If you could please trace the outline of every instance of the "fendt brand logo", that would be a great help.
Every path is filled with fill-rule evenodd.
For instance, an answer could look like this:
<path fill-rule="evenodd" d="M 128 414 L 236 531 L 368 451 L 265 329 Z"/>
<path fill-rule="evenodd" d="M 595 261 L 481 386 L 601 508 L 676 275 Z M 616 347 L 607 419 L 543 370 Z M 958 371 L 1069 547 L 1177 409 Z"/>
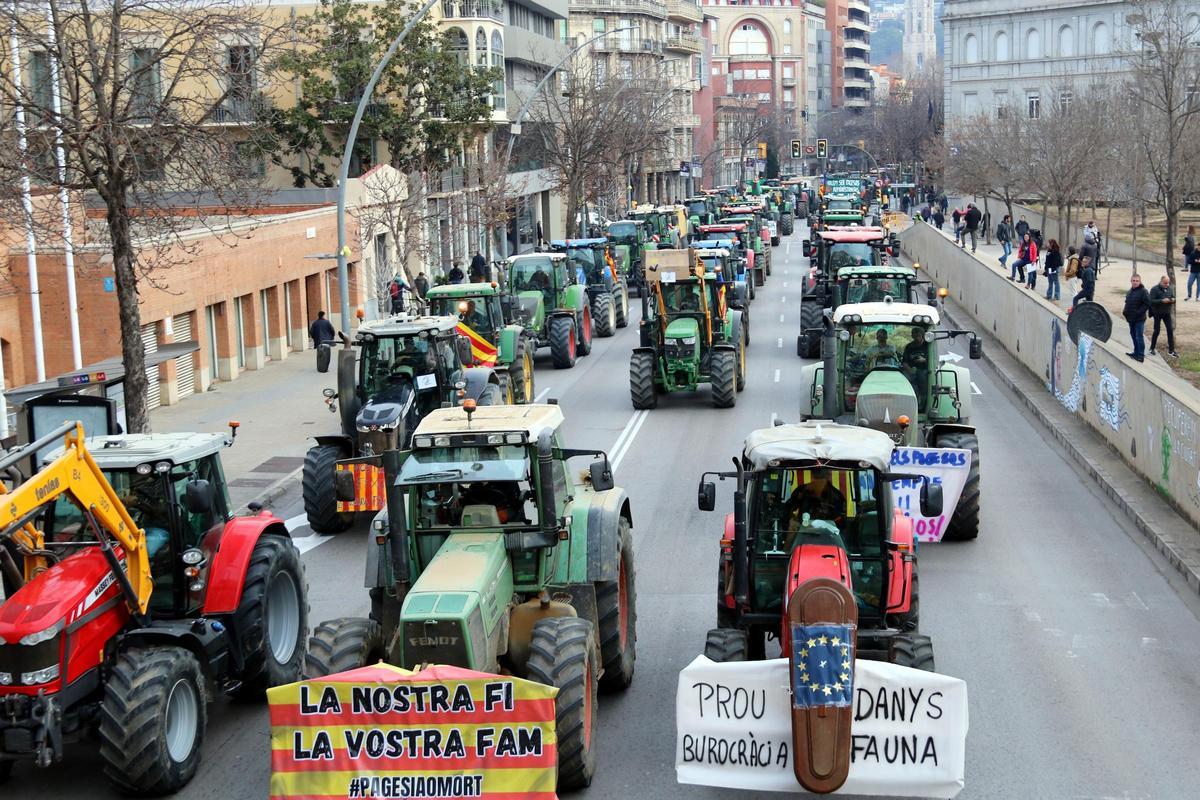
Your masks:
<path fill-rule="evenodd" d="M 437 636 L 435 637 L 410 637 L 409 640 L 410 645 L 416 647 L 451 647 L 458 644 L 460 637 L 454 636 Z"/>
<path fill-rule="evenodd" d="M 60 484 L 59 479 L 55 477 L 50 479 L 42 486 L 35 488 L 35 496 L 38 501 L 40 501 L 46 497 L 49 493 L 57 489 Z"/>

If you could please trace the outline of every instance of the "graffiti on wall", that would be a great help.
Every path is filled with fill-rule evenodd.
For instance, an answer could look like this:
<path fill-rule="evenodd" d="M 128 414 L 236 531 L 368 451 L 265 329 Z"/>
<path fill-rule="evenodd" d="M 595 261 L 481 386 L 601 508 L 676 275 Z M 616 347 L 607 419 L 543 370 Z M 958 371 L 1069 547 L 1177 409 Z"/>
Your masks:
<path fill-rule="evenodd" d="M 1197 419 L 1193 413 L 1164 394 L 1162 399 L 1163 407 L 1163 427 L 1161 433 L 1161 477 L 1160 490 L 1167 492 L 1172 465 L 1181 462 L 1189 472 L 1196 471 L 1198 462 L 1196 449 Z M 1189 491 L 1189 496 L 1194 505 L 1200 506 L 1200 494 Z M 1197 487 L 1200 488 L 1200 473 L 1197 477 Z"/>
<path fill-rule="evenodd" d="M 1065 336 L 1064 326 L 1056 319 L 1051 321 L 1051 350 L 1048 389 L 1069 412 L 1078 413 L 1087 387 L 1087 371 L 1091 364 L 1091 350 L 1093 339 L 1086 334 L 1080 334 L 1077 351 L 1077 358 L 1069 387 L 1063 388 L 1066 378 L 1064 361 L 1064 355 L 1069 343 Z"/>
<path fill-rule="evenodd" d="M 1097 412 L 1103 422 L 1114 431 L 1118 431 L 1128 421 L 1129 413 L 1121 408 L 1121 384 L 1120 379 L 1115 373 L 1102 366 L 1099 373 L 1099 380 L 1097 390 Z"/>

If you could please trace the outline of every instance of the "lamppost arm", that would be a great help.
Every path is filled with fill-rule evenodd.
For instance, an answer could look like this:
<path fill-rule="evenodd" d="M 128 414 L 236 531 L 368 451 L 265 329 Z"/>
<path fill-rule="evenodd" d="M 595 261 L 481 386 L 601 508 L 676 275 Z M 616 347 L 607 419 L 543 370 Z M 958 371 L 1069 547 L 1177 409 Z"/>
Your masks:
<path fill-rule="evenodd" d="M 873 155 L 865 149 L 855 145 L 845 144 L 831 144 L 830 147 L 843 148 L 850 148 L 861 152 L 870 159 L 876 170 L 879 170 L 879 164 Z"/>

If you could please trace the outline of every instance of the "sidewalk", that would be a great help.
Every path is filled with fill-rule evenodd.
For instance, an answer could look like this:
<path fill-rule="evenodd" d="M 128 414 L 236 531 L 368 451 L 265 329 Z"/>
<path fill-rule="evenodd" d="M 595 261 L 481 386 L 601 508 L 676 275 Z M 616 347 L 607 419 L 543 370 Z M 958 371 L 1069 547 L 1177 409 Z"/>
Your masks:
<path fill-rule="evenodd" d="M 193 395 L 175 405 L 160 407 L 151 413 L 152 430 L 156 432 L 227 432 L 230 420 L 240 422 L 235 443 L 221 454 L 234 513 L 244 512 L 247 502 L 257 499 L 268 505 L 299 480 L 299 472 L 312 435 L 337 432 L 338 417 L 328 412 L 321 393 L 324 388 L 336 388 L 336 372 L 316 373 L 314 351 L 304 351 L 279 362 L 268 362 L 261 370 L 244 372 L 236 381 L 214 384 L 210 391 Z"/>

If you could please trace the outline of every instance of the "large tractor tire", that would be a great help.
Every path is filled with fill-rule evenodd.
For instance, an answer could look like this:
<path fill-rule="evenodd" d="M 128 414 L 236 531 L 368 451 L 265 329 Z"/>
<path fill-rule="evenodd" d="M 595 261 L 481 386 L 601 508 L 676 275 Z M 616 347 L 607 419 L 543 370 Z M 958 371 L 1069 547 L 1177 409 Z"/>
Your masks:
<path fill-rule="evenodd" d="M 722 350 L 713 350 L 711 357 L 711 374 L 710 379 L 712 403 L 715 408 L 732 408 L 736 405 L 738 371 L 737 354 L 735 350 Z"/>
<path fill-rule="evenodd" d="M 589 305 L 585 304 L 583 308 L 577 315 L 577 349 L 578 355 L 582 357 L 589 355 L 592 349 L 592 343 L 594 327 L 592 313 Z"/>
<path fill-rule="evenodd" d="M 564 316 L 557 316 L 550 319 L 548 325 L 549 329 L 548 334 L 553 365 L 558 369 L 572 368 L 575 364 L 577 359 L 577 339 L 576 326 L 571 318 Z"/>
<path fill-rule="evenodd" d="M 618 526 L 618 549 L 619 567 L 617 581 L 597 582 L 596 593 L 601 660 L 603 665 L 603 674 L 599 686 L 606 690 L 623 690 L 632 683 L 636 657 L 636 573 L 632 537 L 628 519 L 620 516 Z"/>
<path fill-rule="evenodd" d="M 525 404 L 533 402 L 536 395 L 534 381 L 533 343 L 526 336 L 521 336 L 517 340 L 513 362 L 509 366 L 508 373 L 516 403 Z"/>
<path fill-rule="evenodd" d="M 119 655 L 111 666 L 100 708 L 100 751 L 106 776 L 124 792 L 144 796 L 173 794 L 193 778 L 199 764 L 206 726 L 207 704 L 205 679 L 196 656 L 184 648 L 171 646 L 130 648 Z"/>
<path fill-rule="evenodd" d="M 324 622 L 317 627 L 310 638 L 304 673 L 306 679 L 318 678 L 374 664 L 386 658 L 386 644 L 381 625 L 373 619 L 344 617 Z"/>
<path fill-rule="evenodd" d="M 903 633 L 892 638 L 889 650 L 889 662 L 902 666 L 910 667 L 926 671 L 935 672 L 935 665 L 933 647 L 930 637 L 923 635 L 911 633 Z"/>
<path fill-rule="evenodd" d="M 734 330 L 735 347 L 737 348 L 737 368 L 736 389 L 739 393 L 744 390 L 746 383 L 747 362 L 746 357 L 746 342 L 744 334 L 739 330 Z"/>
<path fill-rule="evenodd" d="M 647 352 L 635 352 L 631 355 L 630 366 L 630 388 L 632 404 L 635 409 L 654 409 L 657 405 L 657 396 L 655 384 L 656 365 L 654 354 Z"/>
<path fill-rule="evenodd" d="M 907 613 L 890 615 L 890 624 L 901 631 L 906 632 L 916 632 L 919 627 L 919 581 L 916 561 L 913 566 L 910 607 Z"/>
<path fill-rule="evenodd" d="M 263 535 L 252 550 L 241 597 L 234 619 L 234 629 L 242 656 L 242 668 L 239 675 L 240 684 L 234 692 L 237 697 L 259 696 L 268 688 L 300 680 L 308 634 L 308 607 L 305 574 L 298 550 L 287 536 Z"/>
<path fill-rule="evenodd" d="M 592 317 L 595 321 L 595 329 L 596 335 L 602 338 L 608 338 L 615 334 L 617 320 L 614 300 L 611 294 L 604 293 L 597 295 L 592 303 L 591 309 Z"/>
<path fill-rule="evenodd" d="M 771 246 L 775 247 L 779 246 L 782 238 L 778 235 L 771 238 Z"/>
<path fill-rule="evenodd" d="M 556 732 L 558 756 L 558 786 L 559 791 L 583 788 L 590 785 L 596 766 L 594 739 L 597 715 L 597 677 L 598 659 L 592 625 L 588 620 L 572 617 L 556 617 L 539 620 L 533 627 L 526 678 L 559 689 L 556 701 Z"/>
<path fill-rule="evenodd" d="M 335 462 L 344 456 L 340 447 L 329 445 L 316 445 L 308 450 L 305 456 L 302 474 L 302 490 L 304 506 L 310 527 L 314 532 L 327 534 L 344 532 L 353 524 L 354 516 L 352 512 L 338 512 L 334 484 Z"/>
<path fill-rule="evenodd" d="M 798 354 L 801 358 L 812 359 L 820 357 L 820 351 L 821 337 L 811 331 L 822 327 L 822 310 L 816 298 L 802 298 L 800 316 L 800 323 L 801 331 L 798 337 Z"/>
<path fill-rule="evenodd" d="M 616 321 L 616 328 L 624 328 L 628 326 L 630 318 L 629 297 L 629 291 L 624 280 L 620 280 L 615 283 L 614 290 Z"/>
<path fill-rule="evenodd" d="M 723 663 L 730 662 L 743 662 L 748 660 L 749 650 L 749 643 L 747 631 L 734 628 L 717 628 L 707 631 L 704 653 L 706 657 L 715 662 Z"/>
<path fill-rule="evenodd" d="M 765 283 L 765 267 L 761 265 L 756 260 L 756 264 L 754 270 L 753 283 L 757 286 L 762 287 Z"/>
<path fill-rule="evenodd" d="M 979 534 L 980 500 L 980 460 L 978 439 L 976 433 L 961 431 L 949 431 L 941 435 L 937 440 L 937 448 L 954 448 L 971 450 L 971 460 L 969 472 L 957 505 L 948 523 L 943 537 L 943 541 L 963 541 L 976 539 Z"/>
<path fill-rule="evenodd" d="M 765 274 L 769 277 L 772 273 L 772 263 L 773 259 L 770 249 L 764 249 L 764 254 Z"/>
<path fill-rule="evenodd" d="M 500 396 L 503 404 L 508 405 L 516 405 L 516 400 L 515 389 L 512 382 L 512 378 L 508 370 L 497 372 L 498 383 L 500 391 Z"/>

